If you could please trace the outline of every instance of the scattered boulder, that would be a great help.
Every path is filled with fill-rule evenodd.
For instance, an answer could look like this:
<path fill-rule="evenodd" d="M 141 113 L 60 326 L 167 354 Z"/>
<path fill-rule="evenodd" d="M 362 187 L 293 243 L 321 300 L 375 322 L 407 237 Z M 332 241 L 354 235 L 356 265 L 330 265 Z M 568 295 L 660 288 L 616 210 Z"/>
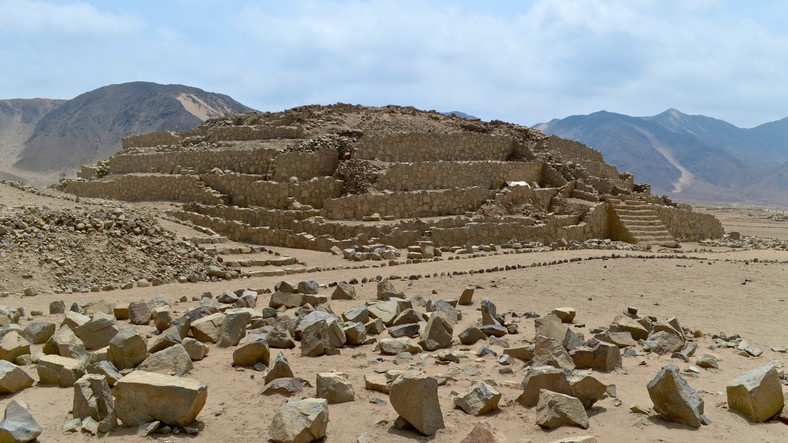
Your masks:
<path fill-rule="evenodd" d="M 44 354 L 55 354 L 72 358 L 82 358 L 88 355 L 83 343 L 67 325 L 62 325 L 57 331 L 44 345 L 43 350 Z"/>
<path fill-rule="evenodd" d="M 302 332 L 301 339 L 301 356 L 309 356 L 311 357 L 323 355 L 327 349 L 333 348 L 331 345 L 329 325 L 327 321 L 321 319 L 311 324 Z"/>
<path fill-rule="evenodd" d="M 107 382 L 109 386 L 114 386 L 115 383 L 123 377 L 121 373 L 114 366 L 111 362 L 104 360 L 92 364 L 86 367 L 86 372 L 89 374 L 97 374 L 106 377 Z"/>
<path fill-rule="evenodd" d="M 101 348 L 107 346 L 114 336 L 118 333 L 118 329 L 115 324 L 115 320 L 114 316 L 101 312 L 97 312 L 90 320 L 75 328 L 74 332 L 79 339 L 83 341 L 85 347 L 89 350 Z"/>
<path fill-rule="evenodd" d="M 186 350 L 192 361 L 197 361 L 201 360 L 207 356 L 209 349 L 207 345 L 193 338 L 188 337 L 183 339 L 182 344 L 185 350 Z"/>
<path fill-rule="evenodd" d="M 44 344 L 53 336 L 56 330 L 56 325 L 51 322 L 38 321 L 29 323 L 23 330 L 22 335 L 30 344 Z"/>
<path fill-rule="evenodd" d="M 0 395 L 13 394 L 18 392 L 32 385 L 34 381 L 23 369 L 12 363 L 4 360 L 0 360 Z"/>
<path fill-rule="evenodd" d="M 242 339 L 233 353 L 233 365 L 238 366 L 252 366 L 259 362 L 267 366 L 269 365 L 270 351 L 269 346 L 264 335 L 255 333 L 247 336 Z"/>
<path fill-rule="evenodd" d="M 487 340 L 487 335 L 478 328 L 474 326 L 470 326 L 458 335 L 461 343 L 465 345 L 472 345 L 479 341 Z"/>
<path fill-rule="evenodd" d="M 316 396 L 327 400 L 329 404 L 349 402 L 355 400 L 355 393 L 352 385 L 348 382 L 346 374 L 335 372 L 329 372 L 327 373 L 318 373 L 316 377 Z"/>
<path fill-rule="evenodd" d="M 575 366 L 573 360 L 565 348 L 557 341 L 552 338 L 540 335 L 537 335 L 534 345 L 534 353 L 533 360 L 537 363 L 553 366 L 562 369 L 574 370 Z"/>
<path fill-rule="evenodd" d="M 192 361 L 188 353 L 180 343 L 151 354 L 137 366 L 138 370 L 153 372 L 160 371 L 170 371 L 174 370 L 182 373 L 193 368 Z"/>
<path fill-rule="evenodd" d="M 453 327 L 450 322 L 445 319 L 444 316 L 438 313 L 433 313 L 427 323 L 423 337 L 419 344 L 424 350 L 431 351 L 438 349 L 450 347 L 452 342 L 452 337 Z"/>
<path fill-rule="evenodd" d="M 609 328 L 609 332 L 628 332 L 633 340 L 646 340 L 649 334 L 649 330 L 635 320 L 628 316 L 624 315 L 617 315 Z"/>
<path fill-rule="evenodd" d="M 475 292 L 475 288 L 473 287 L 469 287 L 465 289 L 464 289 L 459 298 L 458 303 L 458 304 L 463 305 L 471 305 L 473 301 L 473 296 Z"/>
<path fill-rule="evenodd" d="M 552 314 L 559 318 L 562 323 L 572 323 L 576 315 L 576 310 L 571 307 L 562 307 L 558 308 L 554 308 L 551 313 Z"/>
<path fill-rule="evenodd" d="M 275 291 L 271 296 L 269 303 L 269 307 L 274 308 L 278 308 L 282 306 L 286 308 L 294 308 L 299 307 L 303 305 L 303 295 L 293 292 L 289 292 Z"/>
<path fill-rule="evenodd" d="M 275 443 L 306 443 L 320 439 L 326 436 L 329 417 L 328 402 L 324 399 L 307 398 L 309 399 L 288 401 L 275 415 L 269 428 L 269 436 Z"/>
<path fill-rule="evenodd" d="M 221 313 L 215 313 L 196 320 L 192 321 L 190 329 L 194 338 L 204 343 L 216 343 L 219 338 L 225 318 L 225 314 Z"/>
<path fill-rule="evenodd" d="M 497 314 L 497 308 L 495 304 L 488 298 L 484 298 L 481 302 L 482 325 L 501 325 L 503 322 L 501 318 Z"/>
<path fill-rule="evenodd" d="M 480 381 L 473 384 L 468 390 L 454 398 L 454 402 L 455 406 L 461 408 L 466 414 L 477 416 L 490 412 L 497 408 L 499 402 L 501 397 L 501 393 L 483 381 Z"/>
<path fill-rule="evenodd" d="M 129 326 L 119 331 L 110 342 L 107 352 L 107 359 L 119 370 L 134 368 L 148 357 L 147 344 L 144 338 L 138 334 L 132 326 Z"/>
<path fill-rule="evenodd" d="M 485 421 L 483 421 L 476 424 L 472 430 L 460 443 L 504 443 L 505 441 L 504 437 L 500 435 L 495 428 Z"/>
<path fill-rule="evenodd" d="M 74 383 L 74 395 L 72 413 L 74 418 L 82 419 L 83 420 L 89 417 L 98 422 L 97 432 L 108 432 L 118 426 L 114 410 L 114 401 L 106 377 L 102 375 L 93 374 L 89 374 L 82 377 Z"/>
<path fill-rule="evenodd" d="M 673 333 L 662 330 L 649 335 L 643 346 L 645 350 L 656 353 L 660 355 L 671 354 L 679 350 L 684 346 L 684 342 L 681 337 Z"/>
<path fill-rule="evenodd" d="M 342 320 L 350 322 L 359 322 L 363 324 L 367 323 L 369 320 L 369 313 L 366 306 L 357 306 L 346 311 L 342 313 Z"/>
<path fill-rule="evenodd" d="M 38 360 L 37 367 L 37 371 L 40 383 L 44 385 L 58 385 L 64 387 L 71 387 L 80 378 L 85 374 L 85 366 L 83 361 L 57 355 L 45 355 Z"/>
<path fill-rule="evenodd" d="M 438 381 L 434 378 L 405 372 L 391 383 L 389 396 L 391 404 L 399 415 L 421 433 L 425 435 L 433 435 L 440 429 L 445 428 L 437 393 Z"/>
<path fill-rule="evenodd" d="M 271 395 L 278 394 L 287 397 L 301 393 L 304 388 L 305 382 L 306 381 L 298 378 L 287 377 L 283 378 L 277 378 L 264 385 L 260 393 L 263 395 Z"/>
<path fill-rule="evenodd" d="M 298 283 L 297 289 L 298 293 L 305 294 L 318 294 L 319 290 L 319 285 L 313 280 L 306 281 L 302 281 Z"/>
<path fill-rule="evenodd" d="M 366 330 L 365 326 L 359 322 L 344 322 L 340 324 L 340 325 L 346 337 L 346 344 L 351 345 L 360 345 L 364 343 L 367 339 Z"/>
<path fill-rule="evenodd" d="M 679 368 L 672 364 L 664 367 L 652 381 L 648 383 L 647 387 L 649 395 L 654 405 L 654 410 L 667 421 L 681 423 L 698 429 L 703 422 L 704 400 L 687 383 L 679 374 Z"/>
<path fill-rule="evenodd" d="M 526 407 L 534 406 L 538 403 L 541 390 L 547 390 L 558 393 L 565 394 L 571 394 L 571 389 L 564 371 L 559 369 L 548 366 L 528 368 L 524 379 L 521 383 L 521 387 L 524 391 L 517 399 L 518 403 Z"/>
<path fill-rule="evenodd" d="M 332 294 L 331 299 L 334 300 L 353 300 L 357 299 L 356 291 L 354 286 L 349 284 L 345 282 L 338 282 Z"/>
<path fill-rule="evenodd" d="M 566 349 L 571 350 L 584 345 L 584 337 L 582 333 L 573 330 L 564 324 L 557 316 L 551 314 L 541 318 L 535 319 L 536 334 L 553 339 Z"/>
<path fill-rule="evenodd" d="M 588 417 L 584 407 L 580 400 L 571 396 L 551 391 L 546 389 L 540 390 L 538 403 L 536 408 L 537 414 L 536 423 L 540 426 L 550 429 L 554 429 L 564 425 L 576 426 L 586 429 L 589 427 Z"/>
<path fill-rule="evenodd" d="M 174 426 L 184 426 L 193 422 L 205 404 L 207 397 L 207 386 L 196 380 L 142 371 L 135 371 L 119 380 L 113 389 L 113 394 L 115 398 L 115 411 L 117 416 L 125 426 L 138 426 L 142 424 L 158 420 L 167 425 Z"/>
<path fill-rule="evenodd" d="M 402 338 L 395 339 L 381 339 L 375 349 L 386 355 L 396 355 L 402 352 L 409 352 L 413 354 L 419 353 L 423 351 L 422 347 L 411 340 Z"/>
<path fill-rule="evenodd" d="M 567 377 L 567 381 L 570 387 L 570 395 L 580 400 L 585 409 L 590 409 L 594 403 L 603 398 L 607 391 L 607 386 L 592 376 L 575 372 Z"/>
<path fill-rule="evenodd" d="M 704 354 L 696 357 L 696 366 L 707 369 L 719 369 L 719 365 L 717 359 L 713 356 L 708 354 Z"/>
<path fill-rule="evenodd" d="M 223 322 L 218 334 L 217 340 L 217 344 L 220 348 L 234 346 L 238 345 L 241 340 L 246 334 L 246 327 L 251 319 L 251 315 L 248 311 L 242 310 L 231 312 L 226 314 Z"/>
<path fill-rule="evenodd" d="M 276 379 L 281 378 L 293 378 L 294 376 L 293 372 L 284 354 L 280 351 L 265 376 L 264 382 L 267 384 Z"/>
<path fill-rule="evenodd" d="M 569 354 L 572 359 L 576 369 L 592 369 L 604 372 L 609 372 L 621 366 L 621 354 L 617 345 L 600 341 L 592 348 L 584 346 L 573 349 Z"/>
<path fill-rule="evenodd" d="M 164 331 L 155 339 L 153 344 L 149 348 L 149 353 L 154 353 L 183 342 L 179 331 L 176 327 L 171 327 Z"/>
<path fill-rule="evenodd" d="M 151 310 L 148 304 L 144 302 L 133 302 L 129 303 L 128 312 L 128 316 L 130 323 L 137 325 L 146 325 L 150 323 L 151 319 Z"/>
<path fill-rule="evenodd" d="M 5 442 L 29 442 L 35 440 L 42 433 L 42 428 L 35 419 L 28 411 L 24 404 L 12 399 L 7 405 L 5 411 L 3 419 L 0 423 L 0 441 Z"/>
<path fill-rule="evenodd" d="M 5 360 L 13 363 L 20 355 L 30 354 L 30 343 L 16 330 L 12 330 L 3 336 L 0 340 L 0 360 Z"/>
<path fill-rule="evenodd" d="M 759 423 L 764 422 L 780 413 L 784 405 L 784 398 L 779 377 L 775 368 L 771 364 L 763 367 L 745 372 L 728 384 L 726 389 L 729 409 L 739 413 L 751 422 Z"/>
<path fill-rule="evenodd" d="M 368 313 L 371 319 L 380 319 L 385 326 L 390 326 L 399 313 L 400 312 L 399 305 L 396 301 L 381 301 L 367 307 Z"/>
<path fill-rule="evenodd" d="M 388 280 L 383 280 L 377 283 L 377 300 L 388 300 L 392 297 L 399 298 L 404 298 L 404 294 L 396 290 L 393 284 Z"/>

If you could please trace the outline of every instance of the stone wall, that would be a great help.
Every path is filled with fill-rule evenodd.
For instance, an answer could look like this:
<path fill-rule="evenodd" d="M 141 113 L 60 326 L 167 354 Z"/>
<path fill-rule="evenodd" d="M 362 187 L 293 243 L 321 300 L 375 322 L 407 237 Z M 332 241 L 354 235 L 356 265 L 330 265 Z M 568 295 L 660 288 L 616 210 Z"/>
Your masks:
<path fill-rule="evenodd" d="M 300 181 L 322 176 L 332 176 L 338 167 L 339 161 L 339 154 L 336 148 L 327 148 L 314 151 L 301 152 L 297 151 L 283 153 L 273 158 L 272 175 L 273 180 L 280 181 L 286 181 L 293 177 L 297 177 Z"/>
<path fill-rule="evenodd" d="M 95 165 L 82 165 L 81 170 L 77 172 L 77 177 L 87 180 L 93 180 L 99 178 L 99 168 Z"/>
<path fill-rule="evenodd" d="M 225 197 L 216 191 L 208 187 L 196 175 L 130 174 L 119 176 L 109 176 L 93 181 L 72 181 L 65 187 L 64 191 L 82 197 L 103 198 L 127 201 L 170 201 L 189 202 L 194 201 L 209 204 L 226 204 Z"/>
<path fill-rule="evenodd" d="M 313 217 L 320 216 L 320 210 L 314 209 L 293 210 L 281 209 L 271 209 L 258 207 L 250 208 L 245 208 L 236 206 L 216 205 L 205 205 L 193 203 L 184 205 L 184 211 L 194 212 L 212 217 L 216 217 L 229 220 L 236 220 L 254 227 L 292 228 L 293 222 Z"/>
<path fill-rule="evenodd" d="M 328 219 L 357 219 L 376 213 L 383 215 L 392 215 L 399 218 L 437 216 L 458 214 L 477 209 L 486 199 L 494 197 L 495 191 L 478 187 L 447 190 L 432 190 L 389 193 L 373 193 L 345 196 L 324 201 L 323 214 Z"/>
<path fill-rule="evenodd" d="M 544 140 L 541 148 L 549 150 L 558 151 L 564 160 L 578 159 L 595 162 L 604 162 L 603 156 L 600 152 L 589 147 L 579 142 L 560 138 L 554 135 L 551 135 Z"/>
<path fill-rule="evenodd" d="M 542 162 L 465 161 L 459 162 L 437 161 L 415 163 L 392 163 L 385 169 L 377 173 L 375 188 L 380 190 L 407 191 L 426 189 L 448 189 L 477 186 L 488 189 L 500 189 L 506 181 L 525 181 L 529 183 L 541 181 L 542 167 Z"/>
<path fill-rule="evenodd" d="M 180 142 L 180 138 L 175 134 L 169 131 L 156 131 L 150 133 L 139 135 L 122 138 L 121 143 L 123 149 L 139 147 L 153 147 L 163 145 L 168 145 L 177 144 Z"/>
<path fill-rule="evenodd" d="M 547 211 L 553 198 L 558 194 L 559 188 L 532 188 L 528 186 L 514 186 L 503 189 L 495 195 L 495 199 L 496 203 L 503 205 L 513 204 L 527 202 L 534 204 L 536 208 Z"/>
<path fill-rule="evenodd" d="M 306 132 L 303 127 L 299 126 L 222 126 L 218 127 L 198 127 L 192 130 L 183 131 L 179 134 L 182 138 L 195 136 L 206 137 L 208 142 L 259 140 L 281 138 L 302 138 L 306 136 Z"/>
<path fill-rule="evenodd" d="M 693 212 L 690 210 L 660 205 L 655 205 L 651 205 L 656 211 L 658 216 L 666 226 L 673 236 L 681 238 L 686 241 L 695 241 L 710 238 L 719 238 L 725 233 L 721 222 L 712 215 Z"/>
<path fill-rule="evenodd" d="M 302 204 L 309 205 L 315 208 L 322 208 L 325 202 L 340 197 L 342 193 L 343 182 L 330 177 L 317 177 L 310 180 L 293 182 L 258 181 L 251 183 L 246 189 L 236 189 L 231 195 L 233 199 L 242 198 L 249 206 L 261 206 L 279 208 L 287 208 L 291 203 L 291 198 Z"/>
<path fill-rule="evenodd" d="M 493 136 L 473 133 L 447 134 L 412 133 L 400 133 L 389 135 L 364 137 L 353 147 L 352 158 L 396 162 L 442 161 L 507 160 L 512 154 L 514 147 L 514 140 L 508 137 Z"/>
<path fill-rule="evenodd" d="M 108 162 L 110 174 L 147 173 L 173 173 L 176 166 L 193 169 L 199 172 L 206 172 L 214 168 L 250 174 L 263 174 L 269 172 L 269 164 L 281 151 L 274 149 L 257 149 L 253 150 L 184 151 L 159 153 L 115 155 L 109 158 Z"/>

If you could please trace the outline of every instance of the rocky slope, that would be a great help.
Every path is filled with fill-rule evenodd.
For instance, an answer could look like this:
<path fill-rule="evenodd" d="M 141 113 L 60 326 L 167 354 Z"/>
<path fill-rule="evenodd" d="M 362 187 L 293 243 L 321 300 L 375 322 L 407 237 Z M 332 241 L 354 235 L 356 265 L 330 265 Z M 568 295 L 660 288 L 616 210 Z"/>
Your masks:
<path fill-rule="evenodd" d="M 180 85 L 162 85 L 146 82 L 135 82 L 102 87 L 67 101 L 43 99 L 21 99 L 0 101 L 0 150 L 5 163 L 0 164 L 0 173 L 10 174 L 6 178 L 20 178 L 40 184 L 56 181 L 59 176 L 70 175 L 83 164 L 92 163 L 106 158 L 119 149 L 121 137 L 159 130 L 179 131 L 192 128 L 209 118 L 229 113 L 246 112 L 252 110 L 225 95 L 206 92 L 197 88 Z"/>

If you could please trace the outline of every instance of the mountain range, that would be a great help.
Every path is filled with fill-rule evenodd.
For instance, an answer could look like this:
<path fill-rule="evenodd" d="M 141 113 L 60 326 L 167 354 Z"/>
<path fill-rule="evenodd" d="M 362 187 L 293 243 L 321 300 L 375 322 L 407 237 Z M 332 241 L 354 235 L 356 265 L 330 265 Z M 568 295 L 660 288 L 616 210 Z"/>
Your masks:
<path fill-rule="evenodd" d="M 147 82 L 132 82 L 106 86 L 80 95 L 70 100 L 40 99 L 20 99 L 0 100 L 0 178 L 21 181 L 41 185 L 55 182 L 61 176 L 71 176 L 83 165 L 106 159 L 120 148 L 121 137 L 161 130 L 180 131 L 192 128 L 209 118 L 230 113 L 249 112 L 253 110 L 225 95 L 207 92 L 197 88 L 180 85 L 164 85 Z"/>
<path fill-rule="evenodd" d="M 740 128 L 722 120 L 700 115 L 687 115 L 672 108 L 655 116 L 635 117 L 604 111 L 558 119 L 534 126 L 546 133 L 581 142 L 600 151 L 607 162 L 616 166 L 619 170 L 634 174 L 636 182 L 650 183 L 653 193 L 664 194 L 679 201 L 722 203 L 745 203 L 788 207 L 788 118 L 764 124 L 750 129 Z"/>

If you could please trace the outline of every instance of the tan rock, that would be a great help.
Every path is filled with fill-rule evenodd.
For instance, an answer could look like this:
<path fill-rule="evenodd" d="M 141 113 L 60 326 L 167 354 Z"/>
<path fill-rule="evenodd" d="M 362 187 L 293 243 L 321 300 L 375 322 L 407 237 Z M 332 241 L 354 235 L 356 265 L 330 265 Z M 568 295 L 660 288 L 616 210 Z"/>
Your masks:
<path fill-rule="evenodd" d="M 550 429 L 554 429 L 564 425 L 578 426 L 586 430 L 589 426 L 588 417 L 582 403 L 577 398 L 543 389 L 539 393 L 539 400 L 536 409 L 537 414 L 536 423 L 540 426 Z"/>
<path fill-rule="evenodd" d="M 30 343 L 22 337 L 22 336 L 17 330 L 12 330 L 0 339 L 0 360 L 3 360 L 13 362 L 20 356 L 26 354 L 30 354 Z"/>
<path fill-rule="evenodd" d="M 327 373 L 318 373 L 316 376 L 316 396 L 327 400 L 329 404 L 352 402 L 355 398 L 355 393 L 352 385 L 348 382 L 346 373 L 329 372 Z"/>
<path fill-rule="evenodd" d="M 568 394 L 571 392 L 571 388 L 566 378 L 565 371 L 549 366 L 527 368 L 524 380 L 520 383 L 523 392 L 517 399 L 518 403 L 526 407 L 531 407 L 538 403 L 540 390 L 548 390 L 559 393 Z"/>
<path fill-rule="evenodd" d="M 466 391 L 454 398 L 454 404 L 468 414 L 476 416 L 491 412 L 497 408 L 502 394 L 494 388 L 483 381 L 480 381 L 475 383 Z"/>
<path fill-rule="evenodd" d="M 114 400 L 105 375 L 89 374 L 82 377 L 74 383 L 74 395 L 72 413 L 74 418 L 83 419 L 90 417 L 98 422 L 97 432 L 108 432 L 118 426 L 114 410 Z"/>
<path fill-rule="evenodd" d="M 275 443 L 306 443 L 321 439 L 326 436 L 329 418 L 328 402 L 324 399 L 308 399 L 288 401 L 275 415 L 269 428 L 269 436 Z"/>
<path fill-rule="evenodd" d="M 23 369 L 14 364 L 4 360 L 0 360 L 0 395 L 11 394 L 16 393 L 32 385 L 34 381 Z"/>
<path fill-rule="evenodd" d="M 107 353 L 107 359 L 119 370 L 133 368 L 148 357 L 147 344 L 144 338 L 140 336 L 132 326 L 127 327 L 118 332 L 114 338 L 110 341 Z"/>
<path fill-rule="evenodd" d="M 268 366 L 270 357 L 270 351 L 269 346 L 264 335 L 260 334 L 250 334 L 242 339 L 233 353 L 233 364 L 236 366 L 252 366 L 259 362 Z"/>
<path fill-rule="evenodd" d="M 218 341 L 221 329 L 224 322 L 225 314 L 221 313 L 216 313 L 204 317 L 192 322 L 191 325 L 191 331 L 194 338 L 204 343 L 215 343 Z"/>
<path fill-rule="evenodd" d="M 654 405 L 654 410 L 667 421 L 676 422 L 696 428 L 701 427 L 704 408 L 704 401 L 687 383 L 678 373 L 678 368 L 671 364 L 662 368 L 658 375 L 647 385 L 649 395 Z"/>
<path fill-rule="evenodd" d="M 391 404 L 400 416 L 420 432 L 425 435 L 434 435 L 438 429 L 445 428 L 437 393 L 438 383 L 435 378 L 405 372 L 391 383 L 389 396 Z"/>
<path fill-rule="evenodd" d="M 138 370 L 153 372 L 162 371 L 170 371 L 174 370 L 182 373 L 193 368 L 192 361 L 188 353 L 180 343 L 151 354 L 142 362 L 137 367 Z"/>
<path fill-rule="evenodd" d="M 770 365 L 742 373 L 726 386 L 728 405 L 731 410 L 739 413 L 750 421 L 755 423 L 764 422 L 780 413 L 784 405 L 784 398 L 779 377 L 775 368 Z"/>
<path fill-rule="evenodd" d="M 477 423 L 471 431 L 460 443 L 505 443 L 507 439 L 498 433 L 498 431 L 494 427 L 485 421 Z"/>
<path fill-rule="evenodd" d="M 117 382 L 112 392 L 115 398 L 115 413 L 125 426 L 138 426 L 142 424 L 158 420 L 167 425 L 174 426 L 184 426 L 193 422 L 205 404 L 207 397 L 207 386 L 194 379 L 180 378 L 167 375 L 142 371 L 134 371 Z"/>
<path fill-rule="evenodd" d="M 39 379 L 39 383 L 46 385 L 57 385 L 65 387 L 71 387 L 80 378 L 85 374 L 85 365 L 82 361 L 66 357 L 55 355 L 45 355 L 38 360 L 37 367 L 37 371 Z"/>

